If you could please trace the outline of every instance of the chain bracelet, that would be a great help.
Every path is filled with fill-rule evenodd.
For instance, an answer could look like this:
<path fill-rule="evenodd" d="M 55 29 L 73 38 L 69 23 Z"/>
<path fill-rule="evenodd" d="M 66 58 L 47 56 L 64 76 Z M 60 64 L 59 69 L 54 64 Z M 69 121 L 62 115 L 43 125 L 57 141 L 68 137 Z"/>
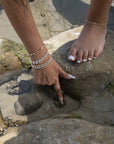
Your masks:
<path fill-rule="evenodd" d="M 29 53 L 29 56 L 32 56 L 36 54 L 46 46 L 44 44 L 41 48 L 36 51 L 32 53 Z"/>
<path fill-rule="evenodd" d="M 100 26 L 105 25 L 107 25 L 107 23 L 102 23 L 102 24 L 91 21 L 90 22 L 87 18 L 85 21 L 89 23 L 97 25 L 102 25 Z"/>

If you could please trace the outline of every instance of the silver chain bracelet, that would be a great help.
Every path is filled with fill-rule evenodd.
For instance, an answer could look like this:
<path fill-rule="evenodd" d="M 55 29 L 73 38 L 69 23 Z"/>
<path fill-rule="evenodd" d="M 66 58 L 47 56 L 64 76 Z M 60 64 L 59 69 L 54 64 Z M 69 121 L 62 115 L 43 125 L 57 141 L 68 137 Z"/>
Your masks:
<path fill-rule="evenodd" d="M 48 54 L 49 54 L 48 51 L 47 51 L 44 56 L 39 59 L 40 60 L 32 61 L 30 58 L 30 63 L 33 64 L 37 64 L 43 61 Z"/>
<path fill-rule="evenodd" d="M 31 64 L 32 68 L 34 69 L 38 69 L 42 68 L 46 66 L 51 62 L 52 58 L 51 55 L 49 59 L 49 60 L 44 63 L 45 64 L 39 65 L 35 65 Z"/>

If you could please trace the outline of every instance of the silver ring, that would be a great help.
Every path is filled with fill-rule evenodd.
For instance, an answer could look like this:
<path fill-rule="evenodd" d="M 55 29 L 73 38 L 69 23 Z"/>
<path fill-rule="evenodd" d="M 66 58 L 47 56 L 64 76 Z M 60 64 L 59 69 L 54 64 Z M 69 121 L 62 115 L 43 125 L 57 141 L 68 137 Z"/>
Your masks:
<path fill-rule="evenodd" d="M 62 101 L 64 99 L 62 97 L 58 99 Z"/>
<path fill-rule="evenodd" d="M 54 88 L 60 88 L 60 86 L 58 85 L 54 85 Z"/>

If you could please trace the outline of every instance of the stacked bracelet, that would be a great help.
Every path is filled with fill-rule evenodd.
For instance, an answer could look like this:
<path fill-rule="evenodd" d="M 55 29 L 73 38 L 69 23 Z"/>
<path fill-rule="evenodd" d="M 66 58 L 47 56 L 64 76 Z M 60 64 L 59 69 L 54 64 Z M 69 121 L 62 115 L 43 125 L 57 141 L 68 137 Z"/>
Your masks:
<path fill-rule="evenodd" d="M 51 55 L 48 61 L 47 61 L 41 65 L 35 65 L 31 64 L 33 69 L 38 69 L 42 68 L 46 66 L 51 62 L 52 58 Z"/>
<path fill-rule="evenodd" d="M 30 63 L 33 64 L 37 64 L 43 61 L 48 54 L 49 54 L 48 51 L 47 51 L 44 56 L 39 59 L 40 60 L 32 61 L 30 58 Z"/>

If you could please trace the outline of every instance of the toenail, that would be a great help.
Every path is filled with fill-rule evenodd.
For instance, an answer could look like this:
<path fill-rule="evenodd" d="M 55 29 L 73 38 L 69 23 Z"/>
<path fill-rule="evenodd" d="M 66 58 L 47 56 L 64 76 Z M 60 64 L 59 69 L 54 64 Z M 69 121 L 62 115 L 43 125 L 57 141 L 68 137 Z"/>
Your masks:
<path fill-rule="evenodd" d="M 86 62 L 88 60 L 84 59 L 83 58 L 83 62 Z"/>
<path fill-rule="evenodd" d="M 91 58 L 88 58 L 88 60 L 91 60 Z"/>
<path fill-rule="evenodd" d="M 96 57 L 93 57 L 94 60 Z"/>
<path fill-rule="evenodd" d="M 80 63 L 80 60 L 77 60 L 77 63 Z"/>
<path fill-rule="evenodd" d="M 69 58 L 67 59 L 71 60 L 75 60 L 75 57 L 71 55 L 67 57 Z"/>

